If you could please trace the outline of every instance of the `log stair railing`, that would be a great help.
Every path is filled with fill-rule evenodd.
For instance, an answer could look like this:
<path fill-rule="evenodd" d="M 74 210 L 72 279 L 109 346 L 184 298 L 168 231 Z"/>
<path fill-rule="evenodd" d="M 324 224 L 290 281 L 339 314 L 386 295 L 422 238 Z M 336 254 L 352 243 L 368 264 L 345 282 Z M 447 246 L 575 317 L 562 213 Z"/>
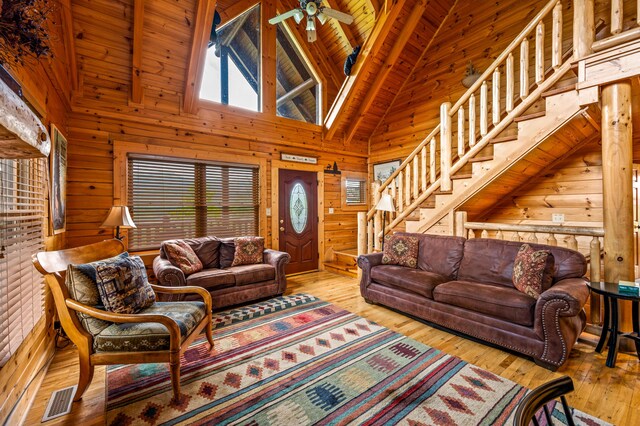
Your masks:
<path fill-rule="evenodd" d="M 442 103 L 440 111 L 440 123 L 416 147 L 387 180 L 373 189 L 373 204 L 374 208 L 382 193 L 390 193 L 395 202 L 396 214 L 383 230 L 381 213 L 372 208 L 364 218 L 359 219 L 359 243 L 366 240 L 365 247 L 361 253 L 380 249 L 382 236 L 406 219 L 433 195 L 452 193 L 452 177 L 473 161 L 497 136 L 522 115 L 563 77 L 571 68 L 571 59 L 564 60 L 563 54 L 563 4 L 561 0 L 551 0 L 543 8 L 462 96 L 454 105 L 449 102 Z M 545 56 L 549 51 L 551 59 L 545 62 Z M 545 33 L 548 25 L 552 28 L 550 34 Z M 552 65 L 548 73 L 546 62 Z M 534 82 L 534 90 L 530 89 Z"/>

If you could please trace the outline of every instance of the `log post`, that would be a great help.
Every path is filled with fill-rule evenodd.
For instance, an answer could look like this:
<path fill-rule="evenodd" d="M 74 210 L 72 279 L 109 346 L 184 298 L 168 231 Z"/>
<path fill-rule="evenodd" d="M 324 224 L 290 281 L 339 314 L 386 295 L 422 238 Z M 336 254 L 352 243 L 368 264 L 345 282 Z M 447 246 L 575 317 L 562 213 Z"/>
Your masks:
<path fill-rule="evenodd" d="M 374 249 L 380 249 L 380 241 L 378 237 L 380 231 L 382 226 L 382 214 L 380 211 L 376 211 L 374 215 L 373 226 L 374 236 L 372 244 Z M 380 200 L 381 196 L 380 190 L 381 184 L 380 180 L 375 180 L 372 185 L 373 201 L 372 207 L 375 208 Z"/>
<path fill-rule="evenodd" d="M 594 236 L 590 244 L 590 282 L 600 282 L 600 270 L 601 266 L 600 255 L 600 237 Z M 590 322 L 593 324 L 600 325 L 602 321 L 601 314 L 601 296 L 593 292 L 590 294 Z"/>
<path fill-rule="evenodd" d="M 594 0 L 574 0 L 573 33 L 573 50 L 574 60 L 580 59 L 592 53 L 592 46 L 595 39 L 595 13 Z"/>
<path fill-rule="evenodd" d="M 441 105 L 440 113 L 441 121 L 441 154 L 440 187 L 442 191 L 450 191 L 452 187 L 451 175 L 450 175 L 452 159 L 452 133 L 450 112 L 451 106 L 451 102 L 446 102 Z"/>
<path fill-rule="evenodd" d="M 562 4 L 559 0 L 553 10 L 552 42 L 552 65 L 554 69 L 559 68 L 562 62 Z"/>
<path fill-rule="evenodd" d="M 466 221 L 467 222 L 467 211 L 456 211 L 454 221 L 454 235 L 456 236 L 465 237 L 466 233 L 465 226 Z"/>
<path fill-rule="evenodd" d="M 633 144 L 631 94 L 631 81 L 625 80 L 602 87 L 602 145 L 603 171 L 604 253 L 604 281 L 609 282 L 617 282 L 621 280 L 634 280 L 634 249 L 633 216 L 632 160 Z M 630 331 L 631 318 L 629 306 L 625 302 L 621 306 L 622 330 Z"/>
<path fill-rule="evenodd" d="M 357 227 L 358 231 L 357 250 L 357 255 L 366 254 L 367 252 L 367 212 L 357 212 Z"/>
<path fill-rule="evenodd" d="M 471 94 L 469 98 L 469 112 L 468 117 L 469 123 L 468 128 L 469 126 L 469 147 L 474 147 L 476 140 L 476 116 L 475 95 Z"/>

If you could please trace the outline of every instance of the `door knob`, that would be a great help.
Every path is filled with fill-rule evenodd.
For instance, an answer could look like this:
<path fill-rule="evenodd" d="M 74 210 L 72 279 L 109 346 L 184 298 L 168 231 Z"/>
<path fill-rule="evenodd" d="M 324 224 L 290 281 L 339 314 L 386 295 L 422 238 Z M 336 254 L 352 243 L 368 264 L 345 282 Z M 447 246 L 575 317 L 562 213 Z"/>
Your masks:
<path fill-rule="evenodd" d="M 280 221 L 280 224 L 283 224 L 284 222 L 284 221 L 282 218 Z"/>
<path fill-rule="evenodd" d="M 281 232 L 284 232 L 285 230 L 285 228 L 283 227 L 281 227 L 279 228 Z"/>

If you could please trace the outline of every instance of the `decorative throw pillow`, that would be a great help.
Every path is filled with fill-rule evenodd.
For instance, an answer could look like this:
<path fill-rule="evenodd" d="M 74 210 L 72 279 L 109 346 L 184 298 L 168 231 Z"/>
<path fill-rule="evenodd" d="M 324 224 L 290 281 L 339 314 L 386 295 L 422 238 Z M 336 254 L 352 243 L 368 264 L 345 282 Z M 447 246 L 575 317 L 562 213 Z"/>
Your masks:
<path fill-rule="evenodd" d="M 263 237 L 239 237 L 235 239 L 235 249 L 234 258 L 231 266 L 247 265 L 254 264 L 259 264 L 263 263 L 264 239 Z"/>
<path fill-rule="evenodd" d="M 544 290 L 546 280 L 550 278 L 549 272 L 553 270 L 554 256 L 549 250 L 535 250 L 528 244 L 523 244 L 520 248 L 515 258 L 512 278 L 515 288 L 525 294 L 537 299 Z"/>
<path fill-rule="evenodd" d="M 117 258 L 112 261 L 103 261 L 95 262 L 96 280 L 100 297 L 106 310 L 118 313 L 127 314 L 135 313 L 154 304 L 155 300 L 155 294 L 148 281 L 145 266 L 142 260 L 138 255 L 125 258 Z"/>
<path fill-rule="evenodd" d="M 186 242 L 179 240 L 167 241 L 163 243 L 163 249 L 166 254 L 168 259 L 172 264 L 180 269 L 183 273 L 188 275 L 203 270 L 203 265 L 192 248 Z"/>
<path fill-rule="evenodd" d="M 97 287 L 96 267 L 95 262 L 86 264 L 70 264 L 67 269 L 65 282 L 71 298 L 79 302 L 89 306 L 104 310 Z M 98 319 L 79 312 L 77 314 L 81 322 L 84 329 L 92 335 L 95 336 L 111 324 L 110 322 Z M 129 257 L 129 253 L 125 252 L 113 257 L 102 261 L 105 262 L 113 262 L 123 258 Z"/>
<path fill-rule="evenodd" d="M 419 243 L 418 238 L 410 236 L 394 234 L 394 235 L 385 237 L 385 246 L 384 246 L 382 262 L 384 264 L 388 264 L 404 266 L 412 268 L 416 268 L 417 266 Z"/>

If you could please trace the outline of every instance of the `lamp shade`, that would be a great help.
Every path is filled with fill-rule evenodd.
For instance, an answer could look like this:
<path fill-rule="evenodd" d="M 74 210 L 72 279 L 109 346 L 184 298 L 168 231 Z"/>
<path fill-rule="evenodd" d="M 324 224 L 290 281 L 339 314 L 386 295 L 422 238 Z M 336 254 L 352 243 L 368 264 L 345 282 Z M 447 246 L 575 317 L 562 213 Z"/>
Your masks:
<path fill-rule="evenodd" d="M 101 228 L 114 228 L 118 227 L 125 228 L 137 228 L 131 217 L 127 206 L 112 206 L 106 219 L 100 227 Z"/>
<path fill-rule="evenodd" d="M 376 210 L 381 211 L 394 212 L 395 210 L 393 203 L 393 201 L 391 195 L 387 194 L 383 194 L 380 199 L 375 208 Z"/>

